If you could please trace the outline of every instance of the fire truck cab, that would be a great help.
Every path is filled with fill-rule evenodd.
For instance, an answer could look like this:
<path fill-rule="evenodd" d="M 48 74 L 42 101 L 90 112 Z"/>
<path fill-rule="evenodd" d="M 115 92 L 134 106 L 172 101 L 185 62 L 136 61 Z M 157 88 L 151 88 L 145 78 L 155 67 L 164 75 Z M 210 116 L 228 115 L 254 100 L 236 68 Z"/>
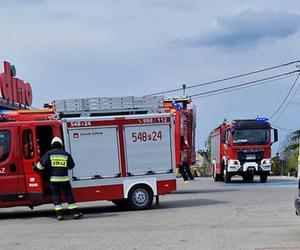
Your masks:
<path fill-rule="evenodd" d="M 0 207 L 7 207 L 19 205 L 24 205 L 33 206 L 39 204 L 42 199 L 46 198 L 49 193 L 48 187 L 46 186 L 47 182 L 39 173 L 33 171 L 33 167 L 39 160 L 42 155 L 50 149 L 51 139 L 55 136 L 61 136 L 61 128 L 60 123 L 56 120 L 45 120 L 53 112 L 45 111 L 32 112 L 30 115 L 27 111 L 2 111 L 0 122 L 0 187 Z"/>

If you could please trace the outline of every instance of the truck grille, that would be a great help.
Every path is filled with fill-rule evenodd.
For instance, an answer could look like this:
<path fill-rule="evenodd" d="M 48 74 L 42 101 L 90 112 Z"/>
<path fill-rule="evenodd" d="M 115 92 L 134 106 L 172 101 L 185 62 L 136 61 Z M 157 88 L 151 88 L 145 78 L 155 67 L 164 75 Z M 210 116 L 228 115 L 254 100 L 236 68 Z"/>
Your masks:
<path fill-rule="evenodd" d="M 260 164 L 260 163 L 263 158 L 264 153 L 263 149 L 244 149 L 237 151 L 237 153 L 238 159 L 242 165 L 243 163 L 247 162 L 255 162 Z"/>

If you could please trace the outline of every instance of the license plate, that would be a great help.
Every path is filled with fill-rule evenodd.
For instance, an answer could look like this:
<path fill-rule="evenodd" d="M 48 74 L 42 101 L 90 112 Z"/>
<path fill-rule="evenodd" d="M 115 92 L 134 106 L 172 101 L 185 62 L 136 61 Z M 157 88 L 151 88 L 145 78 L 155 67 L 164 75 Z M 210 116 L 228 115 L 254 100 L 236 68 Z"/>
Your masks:
<path fill-rule="evenodd" d="M 256 156 L 254 155 L 246 155 L 246 159 L 249 160 L 255 160 L 256 158 Z"/>

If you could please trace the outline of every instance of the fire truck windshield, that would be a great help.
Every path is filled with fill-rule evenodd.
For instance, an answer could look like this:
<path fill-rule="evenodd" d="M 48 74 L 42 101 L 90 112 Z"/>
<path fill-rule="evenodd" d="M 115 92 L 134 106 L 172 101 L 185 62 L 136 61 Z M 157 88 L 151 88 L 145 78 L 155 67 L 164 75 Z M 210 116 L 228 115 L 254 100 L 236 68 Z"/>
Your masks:
<path fill-rule="evenodd" d="M 264 145 L 269 143 L 269 130 L 267 129 L 236 129 L 232 131 L 233 139 L 233 141 L 232 139 L 234 145 Z"/>

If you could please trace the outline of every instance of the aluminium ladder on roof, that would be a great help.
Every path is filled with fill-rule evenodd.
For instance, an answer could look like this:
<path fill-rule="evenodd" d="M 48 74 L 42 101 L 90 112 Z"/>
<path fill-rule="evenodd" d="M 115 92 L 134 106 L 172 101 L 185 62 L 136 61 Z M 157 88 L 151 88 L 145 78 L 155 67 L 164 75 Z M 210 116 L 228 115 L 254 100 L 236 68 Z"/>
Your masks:
<path fill-rule="evenodd" d="M 56 112 L 59 117 L 78 116 L 94 116 L 131 114 L 135 114 L 156 113 L 159 107 L 163 107 L 163 96 L 157 96 L 139 97 L 128 96 L 124 97 L 109 97 L 87 98 L 76 98 L 72 99 L 56 100 L 53 102 L 54 108 Z"/>

